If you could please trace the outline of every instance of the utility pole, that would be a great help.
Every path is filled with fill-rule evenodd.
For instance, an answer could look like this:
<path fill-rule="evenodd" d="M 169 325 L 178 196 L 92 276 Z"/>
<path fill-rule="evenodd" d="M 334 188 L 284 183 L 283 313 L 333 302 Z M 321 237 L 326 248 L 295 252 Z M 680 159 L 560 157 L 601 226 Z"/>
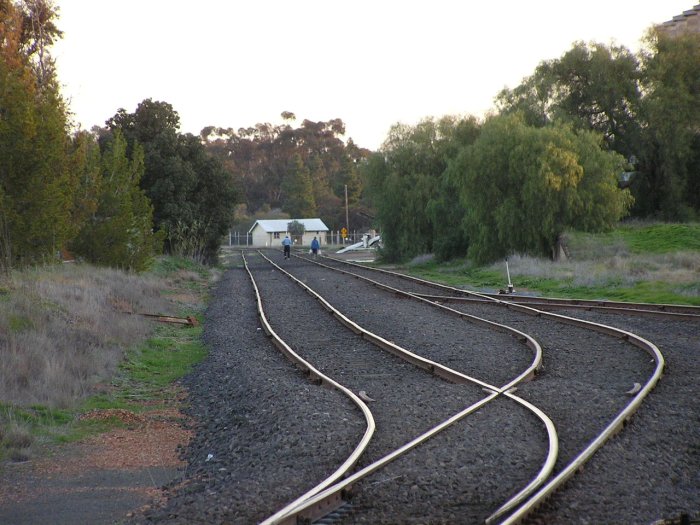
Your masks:
<path fill-rule="evenodd" d="M 344 186 L 345 202 L 346 223 L 346 228 L 349 234 L 350 231 L 349 228 L 349 221 L 348 202 L 348 198 L 347 185 Z"/>

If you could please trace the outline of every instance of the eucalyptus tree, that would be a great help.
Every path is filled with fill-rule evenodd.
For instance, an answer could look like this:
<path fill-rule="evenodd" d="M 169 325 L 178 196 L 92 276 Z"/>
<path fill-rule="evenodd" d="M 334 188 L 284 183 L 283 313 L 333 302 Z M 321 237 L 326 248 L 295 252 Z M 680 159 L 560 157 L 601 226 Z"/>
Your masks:
<path fill-rule="evenodd" d="M 345 133 L 345 125 L 341 119 L 318 121 L 303 120 L 299 126 L 294 124 L 296 116 L 289 112 L 282 112 L 283 123 L 276 125 L 268 123 L 259 123 L 252 127 L 238 129 L 205 127 L 200 134 L 208 150 L 228 166 L 234 174 L 249 212 L 255 213 L 263 209 L 295 209 L 302 208 L 324 217 L 331 227 L 339 228 L 344 222 L 345 212 L 344 203 L 346 191 L 351 214 L 354 209 L 362 209 L 361 201 L 363 186 L 358 167 L 369 154 L 368 150 L 359 147 L 349 138 L 346 144 L 341 138 Z M 306 178 L 307 174 L 311 184 L 293 182 L 300 177 Z M 308 192 L 307 203 L 301 203 L 300 197 Z M 296 190 L 295 186 L 305 186 L 304 190 Z"/>
<path fill-rule="evenodd" d="M 292 217 L 304 218 L 316 216 L 316 205 L 313 188 L 314 184 L 309 170 L 303 162 L 300 155 L 296 154 L 291 160 L 292 166 L 288 172 L 282 184 L 283 200 L 283 211 L 287 213 Z"/>

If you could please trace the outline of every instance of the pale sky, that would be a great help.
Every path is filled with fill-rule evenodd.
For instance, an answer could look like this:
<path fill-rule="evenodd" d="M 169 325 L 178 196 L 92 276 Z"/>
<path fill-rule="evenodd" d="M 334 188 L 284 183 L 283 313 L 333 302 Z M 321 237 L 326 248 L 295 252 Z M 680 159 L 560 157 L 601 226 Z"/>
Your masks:
<path fill-rule="evenodd" d="M 359 146 L 375 149 L 381 145 L 392 123 L 415 124 L 425 117 L 454 114 L 482 116 L 494 106 L 493 99 L 503 87 L 516 87 L 543 60 L 561 57 L 578 40 L 621 44 L 636 52 L 646 29 L 694 7 L 694 0 L 492 0 L 245 0 L 54 0 L 60 11 L 59 27 L 65 36 L 54 48 L 60 82 L 76 123 L 84 129 L 102 125 L 122 107 L 131 113 L 146 98 L 170 103 L 180 116 L 181 132 L 197 134 L 207 125 L 238 129 L 262 122 L 280 123 L 282 110 L 296 113 L 298 125 L 304 119 L 316 121 L 340 118 L 346 123 L 346 139 L 351 137 Z"/>

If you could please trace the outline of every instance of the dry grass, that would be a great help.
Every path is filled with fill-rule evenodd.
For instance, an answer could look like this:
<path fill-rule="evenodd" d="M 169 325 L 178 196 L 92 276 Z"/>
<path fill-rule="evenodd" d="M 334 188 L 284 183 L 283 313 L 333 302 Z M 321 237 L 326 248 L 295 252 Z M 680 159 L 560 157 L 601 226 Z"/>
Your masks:
<path fill-rule="evenodd" d="M 35 404 L 63 408 L 72 406 L 75 400 L 91 392 L 92 386 L 111 375 L 119 363 L 126 347 L 143 339 L 150 329 L 149 321 L 134 313 L 170 313 L 168 303 L 160 294 L 163 284 L 153 278 L 146 278 L 114 270 L 80 265 L 61 265 L 13 273 L 0 284 L 0 398 L 2 402 L 25 406 Z"/>
<path fill-rule="evenodd" d="M 554 262 L 538 258 L 517 255 L 509 257 L 509 266 L 512 277 L 531 277 L 543 279 L 571 279 L 572 285 L 586 287 L 607 286 L 610 282 L 631 286 L 637 283 L 653 281 L 663 282 L 672 285 L 687 286 L 700 281 L 700 252 L 678 252 L 670 254 L 658 254 L 632 255 L 624 249 L 620 250 L 609 249 L 604 255 L 597 251 L 594 256 L 583 260 L 573 260 Z M 500 268 L 503 263 L 499 263 L 492 268 Z"/>

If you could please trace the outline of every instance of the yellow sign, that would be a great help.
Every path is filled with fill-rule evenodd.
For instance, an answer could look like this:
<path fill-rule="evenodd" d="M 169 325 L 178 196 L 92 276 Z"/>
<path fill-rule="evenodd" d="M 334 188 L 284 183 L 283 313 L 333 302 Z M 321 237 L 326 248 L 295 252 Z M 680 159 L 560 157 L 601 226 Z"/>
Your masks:
<path fill-rule="evenodd" d="M 346 228 L 344 226 L 341 230 L 341 234 L 343 238 L 347 237 L 347 233 L 348 233 Z"/>

